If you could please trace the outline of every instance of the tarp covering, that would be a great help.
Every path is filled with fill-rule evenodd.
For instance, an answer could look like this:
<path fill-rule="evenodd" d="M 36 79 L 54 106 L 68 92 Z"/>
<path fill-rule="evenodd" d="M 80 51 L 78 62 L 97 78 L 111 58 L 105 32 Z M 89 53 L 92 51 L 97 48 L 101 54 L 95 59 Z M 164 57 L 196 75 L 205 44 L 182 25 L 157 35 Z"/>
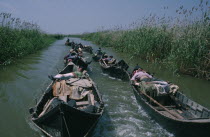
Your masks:
<path fill-rule="evenodd" d="M 153 97 L 157 96 L 161 96 L 166 95 L 170 93 L 174 93 L 173 94 L 180 88 L 176 85 L 172 84 L 163 85 L 159 84 L 150 83 L 143 81 L 141 82 L 140 83 L 141 91 L 142 91 Z"/>
<path fill-rule="evenodd" d="M 66 83 L 70 85 L 74 85 L 73 86 L 75 85 L 81 87 L 87 88 L 92 87 L 92 82 L 86 79 L 72 78 L 66 81 Z"/>
<path fill-rule="evenodd" d="M 85 97 L 90 91 L 85 88 L 93 87 L 92 86 L 92 82 L 86 79 L 83 79 L 73 78 L 67 81 L 63 80 L 59 81 L 56 81 L 52 87 L 53 89 L 53 96 L 68 96 L 69 94 L 69 98 L 77 100 L 79 100 Z"/>

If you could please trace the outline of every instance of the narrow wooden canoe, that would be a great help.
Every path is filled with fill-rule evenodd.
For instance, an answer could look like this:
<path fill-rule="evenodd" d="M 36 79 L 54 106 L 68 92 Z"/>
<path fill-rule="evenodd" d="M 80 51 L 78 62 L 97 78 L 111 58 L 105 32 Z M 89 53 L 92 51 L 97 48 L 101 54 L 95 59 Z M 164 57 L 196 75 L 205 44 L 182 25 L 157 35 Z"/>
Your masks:
<path fill-rule="evenodd" d="M 108 73 L 110 76 L 124 80 L 129 80 L 129 77 L 127 73 L 128 73 L 127 70 L 129 67 L 125 61 L 123 60 L 120 61 L 115 64 L 108 64 L 110 65 L 106 64 L 103 60 L 100 60 L 99 63 L 104 73 Z"/>
<path fill-rule="evenodd" d="M 59 92 L 55 92 L 55 84 L 59 84 L 57 80 L 53 81 L 48 87 L 38 103 L 32 108 L 28 111 L 31 113 L 31 119 L 35 124 L 42 132 L 48 136 L 59 137 L 81 137 L 89 135 L 93 130 L 103 113 L 104 109 L 104 104 L 102 100 L 101 96 L 94 82 L 87 76 L 85 77 L 66 80 L 63 84 L 67 86 L 62 86 L 58 88 L 63 93 L 55 97 L 55 93 L 61 93 Z M 69 73 L 73 71 L 76 66 L 72 63 L 68 64 L 60 73 L 61 74 Z M 75 90 L 66 90 L 69 88 Z M 72 94 L 67 94 L 69 92 Z M 76 95 L 79 94 L 80 96 Z"/>
<path fill-rule="evenodd" d="M 174 94 L 170 94 L 163 96 L 158 97 L 154 100 L 144 92 L 140 90 L 142 88 L 141 87 L 134 85 L 130 82 L 132 88 L 134 92 L 134 94 L 137 100 L 150 115 L 165 128 L 177 136 L 189 137 L 187 136 L 194 137 L 200 136 L 205 137 L 210 136 L 210 110 L 206 108 L 195 102 L 179 91 L 178 91 Z"/>
<path fill-rule="evenodd" d="M 82 49 L 82 50 L 91 54 L 93 53 L 93 51 L 92 47 L 88 45 L 84 45 Z"/>
<path fill-rule="evenodd" d="M 74 59 L 73 62 L 75 65 L 80 66 L 84 68 L 86 70 L 88 66 L 92 61 L 88 62 L 83 58 L 82 57 L 78 57 Z M 66 60 L 64 60 L 64 65 L 66 66 L 69 62 Z"/>

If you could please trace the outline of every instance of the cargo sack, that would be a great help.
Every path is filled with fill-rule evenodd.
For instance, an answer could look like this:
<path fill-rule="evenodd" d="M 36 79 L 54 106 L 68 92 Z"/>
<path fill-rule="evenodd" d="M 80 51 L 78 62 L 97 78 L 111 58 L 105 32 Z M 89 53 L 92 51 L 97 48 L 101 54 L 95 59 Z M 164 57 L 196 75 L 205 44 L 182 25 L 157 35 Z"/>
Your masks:
<path fill-rule="evenodd" d="M 53 96 L 57 97 L 62 96 L 68 96 L 68 94 L 70 99 L 79 100 L 85 97 L 90 91 L 82 87 L 82 86 L 87 87 L 91 86 L 86 83 L 87 84 L 82 83 L 84 84 L 81 83 L 77 85 L 74 85 L 74 84 L 70 86 L 71 85 L 67 85 L 65 80 L 61 80 L 63 81 L 56 81 L 52 87 L 53 89 Z"/>
<path fill-rule="evenodd" d="M 164 96 L 164 95 L 168 94 L 165 90 L 163 86 L 159 84 L 154 84 L 144 82 L 146 81 L 141 81 L 143 82 L 140 82 L 140 86 L 141 90 L 142 91 L 151 96 L 152 97 L 160 96 Z"/>

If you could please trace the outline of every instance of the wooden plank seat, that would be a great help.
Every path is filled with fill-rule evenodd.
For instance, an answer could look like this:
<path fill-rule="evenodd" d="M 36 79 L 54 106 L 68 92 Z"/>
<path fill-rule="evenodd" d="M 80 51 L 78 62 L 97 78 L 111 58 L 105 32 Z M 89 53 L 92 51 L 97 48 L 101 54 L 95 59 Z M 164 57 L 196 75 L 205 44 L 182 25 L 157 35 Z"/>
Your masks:
<path fill-rule="evenodd" d="M 94 105 L 95 104 L 94 95 L 92 93 L 88 93 L 88 101 L 80 101 L 76 102 L 76 104 L 78 107 L 81 106 L 90 105 Z"/>
<path fill-rule="evenodd" d="M 168 112 L 166 111 L 161 111 L 159 112 L 166 116 L 173 118 L 177 119 L 175 118 L 177 117 L 175 117 Z M 170 110 L 170 112 L 175 113 L 181 117 L 182 119 L 186 119 L 184 117 L 179 114 L 176 110 Z"/>
<path fill-rule="evenodd" d="M 94 105 L 95 103 L 94 99 L 94 95 L 91 93 L 89 93 L 88 96 L 88 100 L 90 105 Z"/>
<path fill-rule="evenodd" d="M 79 108 L 79 106 L 89 105 L 89 101 L 78 101 L 80 102 L 76 102 L 76 104 Z"/>
<path fill-rule="evenodd" d="M 175 106 L 163 106 L 166 108 L 170 110 L 174 109 L 175 108 L 177 107 Z M 154 107 L 159 111 L 166 111 L 164 109 L 158 106 Z"/>

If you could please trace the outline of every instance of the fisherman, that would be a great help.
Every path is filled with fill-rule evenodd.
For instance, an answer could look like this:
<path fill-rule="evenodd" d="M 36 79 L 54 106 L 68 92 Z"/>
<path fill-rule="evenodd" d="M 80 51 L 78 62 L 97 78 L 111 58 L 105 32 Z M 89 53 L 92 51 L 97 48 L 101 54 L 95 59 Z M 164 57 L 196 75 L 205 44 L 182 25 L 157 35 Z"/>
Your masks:
<path fill-rule="evenodd" d="M 137 64 L 136 65 L 133 70 L 132 73 L 133 76 L 137 71 L 139 68 L 144 69 L 142 68 Z"/>
<path fill-rule="evenodd" d="M 70 49 L 69 54 L 64 57 L 64 60 L 69 61 L 67 62 L 73 61 L 78 57 L 77 53 L 72 49 Z"/>
<path fill-rule="evenodd" d="M 75 44 L 73 40 L 71 43 L 72 49 L 76 48 L 75 47 Z"/>
<path fill-rule="evenodd" d="M 105 54 L 103 55 L 101 60 L 105 63 L 107 64 L 109 60 L 108 56 L 109 55 Z"/>
<path fill-rule="evenodd" d="M 77 71 L 69 73 L 63 74 L 58 74 L 54 76 L 51 75 L 47 76 L 52 80 L 60 79 L 61 80 L 73 78 L 78 78 L 82 76 L 83 74 L 84 68 L 80 66 Z"/>
<path fill-rule="evenodd" d="M 80 42 L 78 45 L 79 48 L 83 48 L 83 46 Z"/>
<path fill-rule="evenodd" d="M 77 51 L 77 53 L 82 53 L 82 49 L 80 48 L 78 48 Z"/>
<path fill-rule="evenodd" d="M 69 40 L 70 42 L 69 37 L 65 43 L 65 45 L 69 45 L 69 43 L 70 45 Z"/>
<path fill-rule="evenodd" d="M 69 52 L 64 58 L 65 59 L 71 58 L 71 56 L 73 56 L 77 53 L 72 49 L 70 49 Z"/>
<path fill-rule="evenodd" d="M 140 68 L 136 71 L 136 73 L 132 76 L 131 80 L 133 81 L 138 85 L 140 83 L 136 83 L 136 82 L 140 81 L 144 81 L 147 82 L 152 81 L 152 79 L 153 77 L 147 73 L 147 72 Z"/>
<path fill-rule="evenodd" d="M 116 60 L 117 59 L 114 59 L 112 55 L 108 57 L 110 58 L 106 59 L 108 60 L 108 64 L 115 64 Z"/>
<path fill-rule="evenodd" d="M 98 55 L 102 55 L 103 54 L 101 48 L 99 48 L 96 52 L 95 54 Z"/>

